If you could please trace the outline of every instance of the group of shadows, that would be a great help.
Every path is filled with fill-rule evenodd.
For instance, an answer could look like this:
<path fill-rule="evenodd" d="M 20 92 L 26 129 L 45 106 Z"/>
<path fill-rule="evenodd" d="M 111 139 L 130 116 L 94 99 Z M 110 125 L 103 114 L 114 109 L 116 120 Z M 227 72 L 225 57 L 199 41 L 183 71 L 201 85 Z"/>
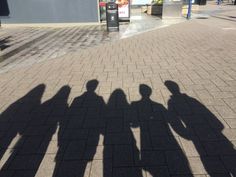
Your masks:
<path fill-rule="evenodd" d="M 82 177 L 88 175 L 89 171 L 88 168 L 95 157 L 98 147 L 103 147 L 101 166 L 98 165 L 97 170 L 103 170 L 103 177 L 143 177 L 143 170 L 154 177 L 160 176 L 161 177 L 178 175 L 189 176 L 193 176 L 186 153 L 182 149 L 176 137 L 192 142 L 200 158 L 199 158 L 206 171 L 211 177 L 226 176 L 235 176 L 235 159 L 233 159 L 235 152 L 233 144 L 223 135 L 222 131 L 224 128 L 223 124 L 202 104 L 197 100 L 185 94 L 180 92 L 178 84 L 172 81 L 166 81 L 165 85 L 172 94 L 168 102 L 167 110 L 163 105 L 151 100 L 152 89 L 147 85 L 141 84 L 139 88 L 141 99 L 133 102 L 130 105 L 127 100 L 126 95 L 122 89 L 117 89 L 113 91 L 107 103 L 95 91 L 99 83 L 97 80 L 91 80 L 86 83 L 87 91 L 73 100 L 69 107 L 68 100 L 71 88 L 68 86 L 64 86 L 50 99 L 41 104 L 41 98 L 45 89 L 45 85 L 41 84 L 30 91 L 24 96 L 12 104 L 1 114 L 0 121 L 0 142 L 0 159 L 7 153 L 11 153 L 10 157 L 6 159 L 0 171 L 0 175 L 5 177 L 9 175 L 18 176 L 31 177 L 35 176 L 45 156 L 52 154 L 54 163 L 52 176 L 71 177 Z M 48 146 L 53 143 L 57 143 L 57 150 L 51 149 Z M 50 164 L 46 164 L 45 169 L 50 168 Z M 141 138 L 134 138 L 138 134 Z M 17 142 L 11 144 L 18 137 Z M 97 167 L 93 163 L 92 168 Z M 135 130 L 140 130 L 136 134 Z M 231 159 L 231 163 L 226 162 Z M 96 171 L 92 175 L 96 176 Z M 101 136 L 103 139 L 101 143 Z"/>

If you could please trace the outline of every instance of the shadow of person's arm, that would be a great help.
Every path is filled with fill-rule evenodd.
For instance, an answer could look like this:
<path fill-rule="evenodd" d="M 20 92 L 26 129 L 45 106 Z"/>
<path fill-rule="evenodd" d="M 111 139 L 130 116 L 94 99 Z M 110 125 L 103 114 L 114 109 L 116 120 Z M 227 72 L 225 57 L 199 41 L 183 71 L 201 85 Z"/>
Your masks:
<path fill-rule="evenodd" d="M 190 140 L 191 138 L 191 132 L 189 128 L 182 122 L 184 121 L 181 121 L 181 117 L 177 115 L 173 112 L 166 111 L 168 112 L 165 113 L 165 117 L 167 122 L 172 129 L 180 136 L 186 139 Z"/>
<path fill-rule="evenodd" d="M 137 110 L 137 104 L 136 102 L 132 102 L 130 105 L 130 107 L 128 111 L 129 121 L 130 127 L 135 128 L 139 128 L 140 126 L 138 119 Z"/>

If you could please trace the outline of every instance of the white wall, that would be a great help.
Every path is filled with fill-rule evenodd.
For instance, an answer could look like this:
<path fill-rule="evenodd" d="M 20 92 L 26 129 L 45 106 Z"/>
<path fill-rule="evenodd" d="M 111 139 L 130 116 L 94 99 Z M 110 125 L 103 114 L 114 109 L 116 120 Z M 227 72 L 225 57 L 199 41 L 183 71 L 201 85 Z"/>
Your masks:
<path fill-rule="evenodd" d="M 141 5 L 150 4 L 152 0 L 132 0 L 132 5 Z"/>

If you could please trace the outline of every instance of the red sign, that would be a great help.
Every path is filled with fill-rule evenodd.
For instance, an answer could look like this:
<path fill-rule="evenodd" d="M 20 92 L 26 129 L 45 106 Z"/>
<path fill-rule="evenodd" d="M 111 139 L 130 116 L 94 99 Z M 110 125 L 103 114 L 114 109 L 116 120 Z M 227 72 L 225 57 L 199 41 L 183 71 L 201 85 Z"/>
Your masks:
<path fill-rule="evenodd" d="M 106 7 L 106 2 L 99 2 L 99 6 L 102 7 Z"/>
<path fill-rule="evenodd" d="M 130 4 L 129 0 L 117 0 L 116 3 L 117 3 L 119 8 L 118 7 L 119 13 L 119 17 L 122 18 L 129 18 L 130 14 L 129 13 L 129 2 Z"/>

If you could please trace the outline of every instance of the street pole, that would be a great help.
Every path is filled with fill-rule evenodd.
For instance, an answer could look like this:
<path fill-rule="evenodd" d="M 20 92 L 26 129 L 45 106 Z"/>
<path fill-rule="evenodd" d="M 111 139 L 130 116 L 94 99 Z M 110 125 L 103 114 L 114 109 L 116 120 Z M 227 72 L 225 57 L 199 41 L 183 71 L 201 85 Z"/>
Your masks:
<path fill-rule="evenodd" d="M 187 19 L 191 19 L 191 14 L 192 4 L 192 0 L 189 0 L 188 8 Z"/>

